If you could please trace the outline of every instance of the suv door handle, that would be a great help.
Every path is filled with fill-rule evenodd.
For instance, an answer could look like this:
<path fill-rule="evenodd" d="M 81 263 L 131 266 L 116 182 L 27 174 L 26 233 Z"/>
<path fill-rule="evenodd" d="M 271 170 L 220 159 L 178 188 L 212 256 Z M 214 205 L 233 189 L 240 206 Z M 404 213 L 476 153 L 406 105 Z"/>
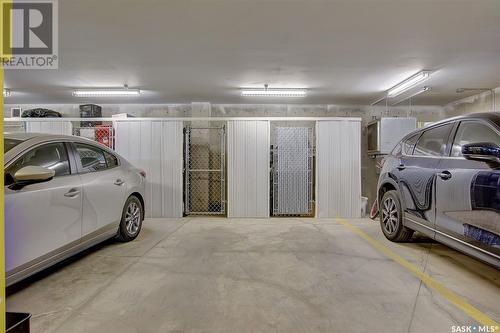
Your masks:
<path fill-rule="evenodd" d="M 75 188 L 70 189 L 67 193 L 63 194 L 65 195 L 63 196 L 71 198 L 75 197 L 80 194 L 80 191 Z"/>
<path fill-rule="evenodd" d="M 437 176 L 444 180 L 448 180 L 452 178 L 452 174 L 448 171 L 442 171 L 444 172 L 437 173 Z"/>
<path fill-rule="evenodd" d="M 120 186 L 124 184 L 126 182 L 122 181 L 124 180 L 118 179 L 114 182 L 114 185 Z"/>

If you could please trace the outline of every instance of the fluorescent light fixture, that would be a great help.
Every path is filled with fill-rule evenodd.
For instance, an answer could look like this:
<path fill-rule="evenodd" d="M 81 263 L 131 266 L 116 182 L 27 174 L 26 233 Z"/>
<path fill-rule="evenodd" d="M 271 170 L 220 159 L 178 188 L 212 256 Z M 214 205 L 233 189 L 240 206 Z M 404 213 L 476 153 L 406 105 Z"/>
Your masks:
<path fill-rule="evenodd" d="M 390 104 L 393 106 L 401 103 L 402 102 L 414 97 L 423 93 L 431 90 L 431 87 L 427 86 L 424 86 L 424 87 L 410 95 L 405 97 L 397 102 L 393 104 Z"/>
<path fill-rule="evenodd" d="M 426 71 L 424 70 L 412 76 L 398 84 L 389 90 L 387 95 L 390 99 L 391 98 L 395 97 L 408 90 L 429 78 L 431 71 Z"/>
<path fill-rule="evenodd" d="M 301 98 L 307 96 L 307 89 L 297 88 L 261 88 L 263 89 L 257 88 L 242 88 L 241 91 L 241 96 L 246 97 L 290 97 Z"/>
<path fill-rule="evenodd" d="M 6 97 L 10 97 L 11 95 L 11 91 L 8 89 L 3 89 L 3 95 L 4 99 Z"/>
<path fill-rule="evenodd" d="M 138 89 L 134 89 L 123 88 L 119 89 L 78 89 L 74 90 L 73 95 L 76 97 L 124 97 L 139 96 L 142 92 Z"/>

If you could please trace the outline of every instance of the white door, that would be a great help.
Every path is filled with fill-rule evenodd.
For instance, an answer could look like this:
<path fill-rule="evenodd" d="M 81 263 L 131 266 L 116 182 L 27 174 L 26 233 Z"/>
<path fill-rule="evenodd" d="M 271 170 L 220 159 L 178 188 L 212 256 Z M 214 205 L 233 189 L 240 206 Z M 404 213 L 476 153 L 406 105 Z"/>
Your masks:
<path fill-rule="evenodd" d="M 5 201 L 5 220 L 6 272 L 12 273 L 16 269 L 22 269 L 22 265 L 29 263 L 36 259 L 43 257 L 49 258 L 59 250 L 76 245 L 81 239 L 82 187 L 79 175 L 71 174 L 67 151 L 64 143 L 51 143 L 36 147 L 23 155 L 6 168 Z M 13 176 L 15 172 L 25 166 L 41 166 L 55 170 L 55 176 L 51 181 L 29 185 L 19 188 L 13 186 Z"/>
<path fill-rule="evenodd" d="M 462 153 L 462 147 L 467 144 L 475 144 L 488 143 L 492 145 L 500 146 L 500 133 L 492 126 L 479 121 L 462 121 L 457 129 L 452 146 L 450 158 L 441 159 L 436 179 L 436 226 L 437 232 L 436 236 L 437 240 L 446 239 L 445 234 L 491 253 L 500 259 L 500 246 L 498 246 L 500 238 L 500 171 L 495 163 L 488 161 L 465 159 Z"/>
<path fill-rule="evenodd" d="M 361 213 L 361 126 L 360 121 L 348 120 L 317 121 L 317 151 L 316 155 L 317 173 L 317 217 L 322 218 L 333 218 L 340 217 L 351 218 L 360 217 Z"/>
<path fill-rule="evenodd" d="M 83 187 L 83 199 L 82 236 L 88 236 L 94 233 L 99 234 L 114 229 L 118 230 L 119 223 L 126 198 L 126 172 L 116 164 L 108 166 L 110 158 L 109 154 L 100 148 L 90 145 L 79 143 L 74 143 L 77 153 L 81 163 L 81 179 Z"/>
<path fill-rule="evenodd" d="M 227 141 L 228 157 L 228 217 L 245 217 L 264 218 L 269 217 L 270 207 L 269 199 L 270 183 L 270 130 L 268 121 L 228 121 Z"/>

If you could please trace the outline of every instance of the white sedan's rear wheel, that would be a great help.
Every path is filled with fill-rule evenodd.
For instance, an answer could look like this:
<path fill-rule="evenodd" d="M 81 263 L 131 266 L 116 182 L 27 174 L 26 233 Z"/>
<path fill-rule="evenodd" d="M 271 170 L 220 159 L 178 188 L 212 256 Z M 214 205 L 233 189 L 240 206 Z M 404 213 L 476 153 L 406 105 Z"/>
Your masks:
<path fill-rule="evenodd" d="M 126 242 L 130 241 L 136 238 L 140 232 L 142 226 L 142 222 L 144 218 L 144 211 L 140 200 L 135 196 L 130 196 L 127 200 L 124 206 L 123 210 L 117 238 L 121 241 Z"/>

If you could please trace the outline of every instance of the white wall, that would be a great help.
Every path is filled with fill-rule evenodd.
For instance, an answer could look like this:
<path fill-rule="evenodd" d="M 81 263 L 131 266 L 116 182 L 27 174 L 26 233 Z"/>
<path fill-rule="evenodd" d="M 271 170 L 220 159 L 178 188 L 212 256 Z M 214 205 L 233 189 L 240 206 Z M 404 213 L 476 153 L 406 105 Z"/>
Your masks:
<path fill-rule="evenodd" d="M 178 121 L 118 121 L 116 125 L 116 135 L 115 150 L 135 166 L 144 170 L 146 174 L 147 183 L 146 188 L 146 213 L 148 217 L 182 217 L 183 213 L 183 123 Z"/>
<path fill-rule="evenodd" d="M 419 122 L 431 122 L 444 119 L 447 115 L 443 107 L 434 105 L 422 106 L 401 104 L 387 108 L 383 106 L 319 104 L 224 104 L 199 103 L 189 103 L 185 104 L 101 104 L 103 116 L 107 117 L 119 113 L 129 113 L 139 117 L 267 117 L 361 117 L 363 122 L 362 141 L 362 183 L 363 195 L 369 198 L 370 205 L 375 199 L 378 176 L 376 172 L 376 165 L 377 161 L 369 157 L 366 153 L 366 146 L 367 142 L 365 124 L 377 117 L 416 117 Z M 79 104 L 5 104 L 3 113 L 8 116 L 12 107 L 20 107 L 24 109 L 29 109 L 40 107 L 51 109 L 62 113 L 64 117 L 79 117 Z M 500 95 L 496 101 L 500 103 Z"/>
<path fill-rule="evenodd" d="M 317 218 L 334 218 L 338 217 L 353 218 L 360 217 L 361 213 L 361 121 L 334 120 L 332 121 L 318 121 L 316 125 L 317 144 L 316 153 L 317 176 L 316 180 L 317 194 Z"/>
<path fill-rule="evenodd" d="M 245 217 L 264 218 L 269 217 L 269 211 L 270 207 L 269 196 L 270 130 L 269 121 L 229 121 L 227 134 L 228 164 L 228 217 L 245 218 Z"/>
<path fill-rule="evenodd" d="M 116 135 L 116 151 L 137 167 L 147 172 L 146 206 L 147 217 L 181 217 L 183 213 L 183 122 L 166 120 L 125 120 L 115 121 Z M 361 209 L 361 118 L 338 118 L 333 120 L 319 120 L 316 124 L 316 171 L 316 186 L 317 218 L 351 217 L 359 217 Z M 269 216 L 270 204 L 269 192 L 270 144 L 270 122 L 266 120 L 229 120 L 228 124 L 227 139 L 228 175 L 227 179 L 228 195 L 228 217 L 244 217 L 265 218 Z M 62 134 L 71 132 L 71 123 L 66 121 L 60 122 L 43 121 L 28 123 L 28 130 Z"/>

